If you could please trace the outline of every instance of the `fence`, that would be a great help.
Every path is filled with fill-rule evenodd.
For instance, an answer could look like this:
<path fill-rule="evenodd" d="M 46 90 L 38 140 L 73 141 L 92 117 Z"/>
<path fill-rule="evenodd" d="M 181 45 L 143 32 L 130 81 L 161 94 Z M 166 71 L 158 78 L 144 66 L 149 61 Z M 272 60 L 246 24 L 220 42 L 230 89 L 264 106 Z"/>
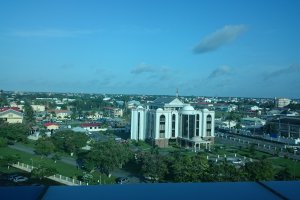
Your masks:
<path fill-rule="evenodd" d="M 57 174 L 47 177 L 46 178 L 50 179 L 63 184 L 72 186 L 81 185 L 88 185 L 88 183 L 83 182 L 76 179 L 64 176 L 59 174 Z M 13 167 L 29 172 L 31 172 L 35 167 L 30 165 L 18 162 L 14 164 L 12 164 Z"/>

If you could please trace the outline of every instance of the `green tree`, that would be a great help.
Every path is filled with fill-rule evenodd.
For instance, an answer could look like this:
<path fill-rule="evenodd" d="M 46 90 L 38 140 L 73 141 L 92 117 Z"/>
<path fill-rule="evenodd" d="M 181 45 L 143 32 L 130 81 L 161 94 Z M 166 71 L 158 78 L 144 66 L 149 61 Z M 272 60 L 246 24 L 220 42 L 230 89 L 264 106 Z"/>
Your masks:
<path fill-rule="evenodd" d="M 75 132 L 70 130 L 66 130 L 68 131 L 61 131 L 54 134 L 53 135 L 51 138 L 56 148 L 59 149 L 64 152 L 71 153 L 78 153 L 80 149 L 86 145 L 88 140 L 88 136 L 84 134 Z"/>
<path fill-rule="evenodd" d="M 25 102 L 24 107 L 24 118 L 26 123 L 30 124 L 34 124 L 35 122 L 35 118 L 33 109 L 31 105 L 27 102 Z"/>
<path fill-rule="evenodd" d="M 210 168 L 208 170 L 210 177 L 211 178 L 207 181 L 226 181 L 233 182 L 246 180 L 245 174 L 243 172 L 241 168 L 238 168 L 232 164 L 225 160 L 224 162 L 218 163 L 214 163 L 210 164 Z"/>
<path fill-rule="evenodd" d="M 267 122 L 264 126 L 263 129 L 266 133 L 270 134 L 273 133 L 277 133 L 278 132 L 274 123 Z"/>
<path fill-rule="evenodd" d="M 97 143 L 93 145 L 91 151 L 87 153 L 84 157 L 84 163 L 86 168 L 92 172 L 95 170 L 100 170 L 100 172 L 107 174 L 109 177 L 111 171 L 117 168 L 121 168 L 124 164 L 128 162 L 132 155 L 127 144 L 117 143 L 113 141 L 109 141 L 107 142 L 103 142 Z"/>
<path fill-rule="evenodd" d="M 46 138 L 41 138 L 36 142 L 35 151 L 37 154 L 47 156 L 54 152 L 55 148 L 54 144 L 53 143 L 50 139 Z"/>
<path fill-rule="evenodd" d="M 231 122 L 234 121 L 239 121 L 240 117 L 232 111 L 230 112 L 229 112 L 225 119 L 228 121 L 229 121 L 229 127 L 231 130 Z"/>
<path fill-rule="evenodd" d="M 10 165 L 17 163 L 20 159 L 20 156 L 17 154 L 13 154 L 15 155 L 6 155 L 0 158 L 0 162 L 2 166 L 7 166 L 9 169 Z"/>
<path fill-rule="evenodd" d="M 274 180 L 275 171 L 272 165 L 269 161 L 263 160 L 259 161 L 249 162 L 245 164 L 245 172 L 248 180 L 251 181 L 265 181 Z"/>
<path fill-rule="evenodd" d="M 5 123 L 0 126 L 0 136 L 4 137 L 10 140 L 17 141 L 26 141 L 26 138 L 30 131 L 29 127 L 27 125 L 18 123 L 14 124 Z"/>
<path fill-rule="evenodd" d="M 140 164 L 141 162 L 141 171 L 144 176 L 149 178 L 153 181 L 163 180 L 165 177 L 168 171 L 167 162 L 166 164 L 166 159 L 162 156 L 155 152 L 150 152 L 152 153 L 144 153 L 141 157 Z"/>
<path fill-rule="evenodd" d="M 31 171 L 31 175 L 34 177 L 41 179 L 51 176 L 57 173 L 57 171 L 54 167 L 44 164 L 40 166 L 35 168 Z"/>
<path fill-rule="evenodd" d="M 175 159 L 173 164 L 171 168 L 171 172 L 175 182 L 196 182 L 205 181 L 206 179 L 206 175 L 208 168 L 208 164 L 207 159 L 203 157 L 199 154 L 191 156 L 185 155 L 180 155 Z"/>
<path fill-rule="evenodd" d="M 276 175 L 275 178 L 276 176 L 276 180 L 284 181 L 291 180 L 293 179 L 292 175 L 287 167 L 284 168 L 279 170 Z"/>

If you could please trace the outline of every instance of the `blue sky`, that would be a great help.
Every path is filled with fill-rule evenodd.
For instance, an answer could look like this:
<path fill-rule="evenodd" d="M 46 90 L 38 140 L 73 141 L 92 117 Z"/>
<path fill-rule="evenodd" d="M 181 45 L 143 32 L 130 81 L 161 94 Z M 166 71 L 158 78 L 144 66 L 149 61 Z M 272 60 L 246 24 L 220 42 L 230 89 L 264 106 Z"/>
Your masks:
<path fill-rule="evenodd" d="M 0 2 L 0 88 L 4 90 L 23 91 L 103 93 L 148 94 L 175 94 L 177 87 L 181 95 L 209 96 L 278 97 L 300 98 L 300 1 L 290 0 L 241 1 L 237 0 L 228 1 L 218 0 L 213 1 L 145 0 L 117 0 L 98 1 L 86 0 L 16 1 L 4 0 Z"/>

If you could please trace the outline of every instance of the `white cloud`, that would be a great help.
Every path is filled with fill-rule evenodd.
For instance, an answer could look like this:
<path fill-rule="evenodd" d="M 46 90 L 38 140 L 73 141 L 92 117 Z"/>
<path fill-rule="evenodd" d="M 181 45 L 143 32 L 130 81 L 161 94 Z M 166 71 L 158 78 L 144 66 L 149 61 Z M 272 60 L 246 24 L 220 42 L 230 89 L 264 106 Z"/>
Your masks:
<path fill-rule="evenodd" d="M 247 27 L 244 25 L 227 25 L 222 28 L 207 36 L 201 40 L 199 44 L 194 47 L 193 51 L 198 54 L 207 53 L 205 52 L 213 51 L 230 42 L 234 40 L 244 32 L 246 31 Z"/>

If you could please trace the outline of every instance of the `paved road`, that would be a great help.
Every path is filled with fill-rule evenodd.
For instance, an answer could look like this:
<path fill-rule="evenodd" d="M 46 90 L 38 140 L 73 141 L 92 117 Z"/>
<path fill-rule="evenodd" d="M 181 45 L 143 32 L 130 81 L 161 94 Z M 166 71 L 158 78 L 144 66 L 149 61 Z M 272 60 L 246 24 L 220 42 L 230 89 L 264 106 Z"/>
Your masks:
<path fill-rule="evenodd" d="M 15 149 L 20 151 L 25 152 L 30 154 L 35 155 L 34 149 L 32 148 L 19 143 L 17 143 L 13 145 L 9 145 L 9 148 Z M 77 164 L 76 159 L 68 157 L 62 156 L 60 160 L 64 163 L 69 164 L 73 166 L 77 166 Z M 48 157 L 52 157 L 50 156 L 52 155 L 48 156 Z"/>
<path fill-rule="evenodd" d="M 117 177 L 128 177 L 129 179 L 129 183 L 141 183 L 143 182 L 141 178 L 137 175 L 131 173 L 123 169 L 116 169 L 116 170 L 112 172 L 112 176 Z M 35 155 L 34 149 L 32 148 L 19 143 L 17 143 L 13 145 L 9 145 L 9 148 L 15 149 L 20 151 L 25 152 L 30 154 Z M 74 166 L 78 166 L 78 165 L 75 158 L 67 157 L 63 156 L 60 160 L 61 162 Z"/>

